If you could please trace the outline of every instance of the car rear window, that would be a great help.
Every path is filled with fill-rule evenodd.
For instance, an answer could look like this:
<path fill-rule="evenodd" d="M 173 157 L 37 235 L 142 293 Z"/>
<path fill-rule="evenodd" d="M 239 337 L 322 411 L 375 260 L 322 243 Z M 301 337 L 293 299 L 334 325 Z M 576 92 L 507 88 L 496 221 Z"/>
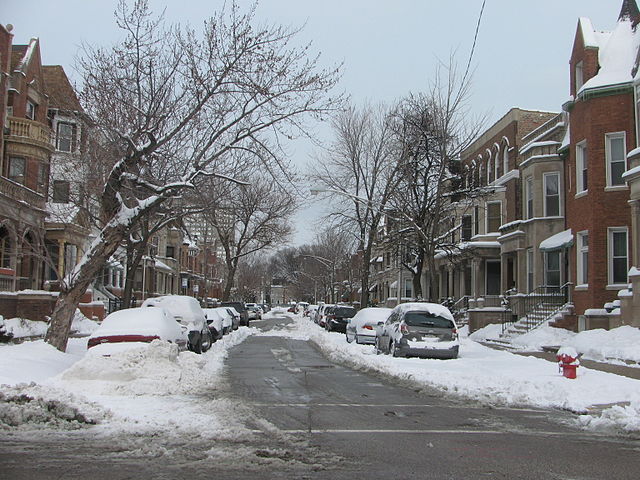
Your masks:
<path fill-rule="evenodd" d="M 337 307 L 333 313 L 335 316 L 343 318 L 351 318 L 356 314 L 356 310 L 354 308 L 344 307 Z"/>
<path fill-rule="evenodd" d="M 427 312 L 406 312 L 404 319 L 405 323 L 410 326 L 418 326 L 440 328 L 454 328 L 454 324 L 451 320 L 441 317 L 432 315 Z"/>

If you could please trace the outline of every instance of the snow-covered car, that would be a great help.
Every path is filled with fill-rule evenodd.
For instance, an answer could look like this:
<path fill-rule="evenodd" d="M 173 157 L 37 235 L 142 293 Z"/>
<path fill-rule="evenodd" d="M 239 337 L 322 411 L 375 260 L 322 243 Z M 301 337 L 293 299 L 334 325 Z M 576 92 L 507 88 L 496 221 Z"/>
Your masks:
<path fill-rule="evenodd" d="M 187 332 L 185 327 L 176 322 L 175 318 L 168 311 L 161 307 L 149 308 L 140 307 L 121 310 L 111 313 L 103 320 L 101 324 L 88 338 L 87 348 L 103 354 L 107 354 L 122 350 L 141 343 L 149 343 L 155 340 L 162 340 L 176 344 L 183 350 L 187 345 Z"/>
<path fill-rule="evenodd" d="M 319 307 L 320 306 L 313 304 L 309 304 L 305 309 L 303 313 L 303 316 L 313 319 L 315 312 Z"/>
<path fill-rule="evenodd" d="M 354 317 L 350 319 L 346 327 L 346 340 L 350 343 L 354 341 L 359 344 L 375 344 L 377 324 L 384 323 L 392 312 L 392 308 L 376 307 L 370 307 L 359 310 Z"/>
<path fill-rule="evenodd" d="M 230 307 L 234 309 L 240 316 L 240 325 L 249 326 L 249 314 L 244 302 L 237 302 L 230 301 L 226 302 L 222 302 L 220 306 L 226 307 Z M 234 324 L 234 330 L 238 328 Z"/>
<path fill-rule="evenodd" d="M 350 318 L 354 317 L 357 311 L 354 307 L 343 305 L 333 305 L 326 309 L 325 312 L 324 324 L 327 331 L 336 331 L 345 333 L 347 324 Z"/>
<path fill-rule="evenodd" d="M 447 308 L 439 304 L 429 303 L 403 303 L 394 308 L 386 321 L 377 327 L 375 343 L 376 353 L 389 353 L 395 357 L 408 356 L 449 359 L 457 358 L 459 351 L 459 341 L 457 327 L 453 316 Z"/>
<path fill-rule="evenodd" d="M 224 316 L 218 309 L 214 308 L 205 308 L 203 310 L 207 318 L 207 324 L 210 331 L 214 340 L 220 339 L 226 332 L 224 329 L 224 325 L 225 321 Z"/>
<path fill-rule="evenodd" d="M 223 319 L 223 333 L 226 334 L 231 333 L 233 330 L 237 329 L 240 321 L 240 314 L 234 309 L 230 307 L 216 307 L 215 309 L 218 313 Z"/>
<path fill-rule="evenodd" d="M 247 303 L 246 306 L 248 313 L 248 318 L 251 319 L 261 319 L 262 317 L 262 309 L 259 304 L 253 303 Z"/>
<path fill-rule="evenodd" d="M 206 322 L 206 316 L 198 301 L 194 297 L 177 295 L 168 295 L 145 299 L 141 307 L 148 307 L 159 306 L 164 308 L 170 312 L 180 324 L 186 327 L 188 333 L 187 348 L 196 353 L 204 353 L 211 347 L 213 340 L 209 329 Z"/>

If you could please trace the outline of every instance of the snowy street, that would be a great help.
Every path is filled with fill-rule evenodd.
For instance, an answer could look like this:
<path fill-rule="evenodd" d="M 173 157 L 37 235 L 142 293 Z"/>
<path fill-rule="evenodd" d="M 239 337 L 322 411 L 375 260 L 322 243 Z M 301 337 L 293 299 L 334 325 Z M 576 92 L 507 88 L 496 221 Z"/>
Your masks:
<path fill-rule="evenodd" d="M 132 464 L 141 469 L 139 478 L 176 478 L 177 472 L 188 472 L 195 478 L 246 478 L 247 472 L 265 472 L 261 478 L 274 478 L 296 472 L 303 478 L 350 478 L 373 467 L 391 475 L 399 463 L 410 479 L 412 472 L 457 472 L 460 478 L 484 478 L 489 474 L 511 475 L 527 464 L 526 478 L 539 478 L 545 472 L 558 479 L 572 471 L 572 478 L 605 478 L 612 468 L 620 470 L 608 478 L 626 478 L 640 466 L 627 449 L 638 448 L 638 380 L 582 368 L 577 380 L 563 379 L 552 362 L 488 348 L 465 338 L 459 359 L 450 361 L 394 358 L 374 355 L 373 347 L 346 343 L 343 334 L 328 333 L 300 316 L 269 314 L 253 328 L 242 328 L 217 342 L 207 354 L 179 353 L 163 342 L 108 358 L 84 353 L 83 338 L 73 339 L 65 355 L 38 340 L 0 348 L 0 442 L 0 467 L 13 478 L 51 478 L 55 472 L 68 478 L 130 478 Z M 596 412 L 592 405 L 627 402 Z M 607 461 L 602 462 L 602 442 L 607 442 Z"/>

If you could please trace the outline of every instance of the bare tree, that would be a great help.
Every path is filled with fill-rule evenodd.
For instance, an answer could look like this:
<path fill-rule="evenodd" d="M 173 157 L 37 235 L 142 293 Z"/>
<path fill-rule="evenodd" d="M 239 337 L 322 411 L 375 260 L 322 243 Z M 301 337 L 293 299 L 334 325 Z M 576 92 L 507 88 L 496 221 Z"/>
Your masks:
<path fill-rule="evenodd" d="M 375 108 L 369 106 L 361 109 L 351 107 L 337 116 L 333 124 L 335 138 L 323 162 L 323 166 L 315 169 L 314 176 L 316 182 L 332 197 L 334 208 L 330 215 L 347 231 L 352 233 L 356 240 L 358 250 L 362 251 L 361 260 L 361 303 L 363 307 L 368 305 L 369 285 L 369 264 L 378 227 L 392 194 L 398 184 L 401 161 L 396 146 L 387 108 L 382 106 Z"/>
<path fill-rule="evenodd" d="M 305 118 L 322 115 L 334 108 L 341 99 L 329 98 L 327 94 L 337 81 L 338 70 L 321 70 L 314 58 L 309 58 L 306 48 L 293 48 L 290 43 L 297 32 L 277 26 L 256 26 L 254 20 L 255 6 L 245 13 L 233 2 L 206 22 L 201 35 L 190 29 L 166 25 L 162 18 L 151 14 L 146 0 L 135 0 L 131 8 L 121 0 L 116 11 L 116 19 L 125 39 L 110 49 L 86 47 L 80 65 L 84 81 L 82 99 L 104 142 L 114 146 L 117 157 L 105 180 L 100 198 L 101 230 L 63 286 L 45 340 L 60 350 L 65 350 L 73 315 L 82 295 L 138 221 L 150 211 L 189 188 L 201 174 L 217 175 L 217 164 L 235 149 L 241 149 L 260 158 L 279 158 L 279 137 L 288 138 L 300 132 Z"/>
<path fill-rule="evenodd" d="M 255 176 L 250 179 L 250 184 L 245 186 L 236 186 L 225 192 L 223 197 L 210 196 L 205 193 L 201 197 L 201 204 L 206 206 L 203 214 L 213 227 L 224 250 L 224 260 L 226 268 L 226 275 L 223 293 L 223 300 L 229 300 L 234 283 L 239 262 L 243 258 L 272 247 L 285 243 L 292 232 L 290 219 L 297 206 L 293 195 L 284 188 L 274 188 L 272 180 Z M 201 192 L 212 191 L 208 189 L 200 189 Z M 217 181 L 209 185 L 221 184 Z M 215 186 L 209 187 L 215 192 Z"/>
<path fill-rule="evenodd" d="M 390 204 L 396 223 L 395 235 L 403 245 L 397 248 L 408 249 L 410 255 L 403 255 L 404 266 L 412 273 L 415 296 L 430 298 L 432 275 L 435 271 L 435 256 L 437 252 L 450 255 L 459 251 L 455 233 L 461 229 L 461 224 L 454 224 L 454 219 L 461 215 L 461 209 L 470 207 L 470 199 L 483 194 L 483 189 L 463 183 L 460 173 L 460 154 L 478 135 L 482 125 L 481 121 L 468 114 L 469 81 L 457 79 L 454 63 L 446 69 L 447 75 L 443 80 L 439 74 L 433 87 L 429 92 L 408 96 L 400 102 L 393 115 L 394 132 L 402 158 L 399 188 L 395 190 Z"/>

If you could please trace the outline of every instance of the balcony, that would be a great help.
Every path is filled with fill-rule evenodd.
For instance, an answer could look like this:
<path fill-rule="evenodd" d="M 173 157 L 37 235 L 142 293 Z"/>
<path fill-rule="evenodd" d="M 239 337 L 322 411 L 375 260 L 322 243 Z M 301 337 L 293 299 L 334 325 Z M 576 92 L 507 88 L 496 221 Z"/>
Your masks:
<path fill-rule="evenodd" d="M 6 140 L 11 141 L 31 144 L 48 150 L 53 152 L 54 148 L 52 141 L 52 131 L 45 125 L 25 118 L 13 117 L 8 117 L 9 134 Z"/>
<path fill-rule="evenodd" d="M 25 204 L 41 210 L 45 210 L 45 197 L 39 193 L 32 190 L 22 185 L 4 177 L 0 176 L 0 194 L 17 202 Z"/>

